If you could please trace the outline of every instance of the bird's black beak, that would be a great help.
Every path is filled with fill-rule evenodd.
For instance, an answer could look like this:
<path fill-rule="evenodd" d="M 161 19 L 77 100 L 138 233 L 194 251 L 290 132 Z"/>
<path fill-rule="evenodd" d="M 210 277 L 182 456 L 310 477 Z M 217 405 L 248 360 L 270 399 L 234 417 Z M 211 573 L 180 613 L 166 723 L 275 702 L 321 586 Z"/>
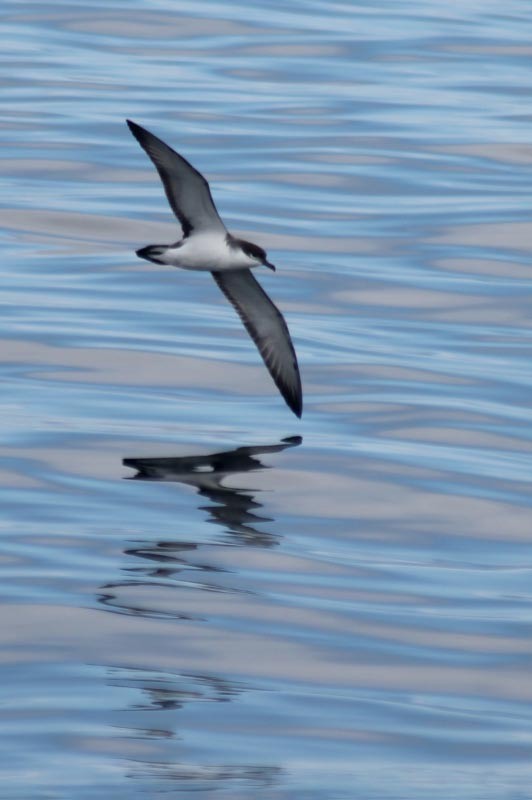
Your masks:
<path fill-rule="evenodd" d="M 264 260 L 263 265 L 271 269 L 272 271 L 276 271 L 276 267 L 273 264 L 266 260 Z"/>

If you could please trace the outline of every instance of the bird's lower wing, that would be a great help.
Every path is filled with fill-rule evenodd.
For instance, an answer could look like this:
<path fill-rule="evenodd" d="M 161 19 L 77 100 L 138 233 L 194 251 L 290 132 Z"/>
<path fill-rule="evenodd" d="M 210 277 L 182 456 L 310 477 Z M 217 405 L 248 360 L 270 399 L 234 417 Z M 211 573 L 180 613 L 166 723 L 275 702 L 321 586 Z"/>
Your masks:
<path fill-rule="evenodd" d="M 296 356 L 287 325 L 282 315 L 255 278 L 250 269 L 219 272 L 212 272 L 213 277 L 222 291 L 235 308 L 258 349 L 274 381 L 290 409 L 300 418 L 302 413 L 302 391 L 300 375 Z"/>

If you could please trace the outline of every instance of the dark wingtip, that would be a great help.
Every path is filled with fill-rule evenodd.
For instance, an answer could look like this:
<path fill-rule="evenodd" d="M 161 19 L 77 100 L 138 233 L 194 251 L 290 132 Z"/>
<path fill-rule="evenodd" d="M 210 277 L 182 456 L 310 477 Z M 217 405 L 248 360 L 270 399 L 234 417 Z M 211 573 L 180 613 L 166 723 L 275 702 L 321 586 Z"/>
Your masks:
<path fill-rule="evenodd" d="M 297 446 L 301 444 L 303 440 L 302 436 L 298 435 L 294 435 L 294 436 L 285 437 L 280 441 L 284 444 L 285 444 L 289 446 Z"/>
<path fill-rule="evenodd" d="M 134 136 L 140 143 L 142 138 L 144 137 L 147 132 L 144 128 L 136 123 L 129 119 L 126 119 L 126 122 L 131 132 Z"/>
<path fill-rule="evenodd" d="M 296 397 L 291 397 L 289 398 L 285 397 L 287 404 L 294 414 L 301 419 L 303 410 L 302 397 L 298 396 Z"/>

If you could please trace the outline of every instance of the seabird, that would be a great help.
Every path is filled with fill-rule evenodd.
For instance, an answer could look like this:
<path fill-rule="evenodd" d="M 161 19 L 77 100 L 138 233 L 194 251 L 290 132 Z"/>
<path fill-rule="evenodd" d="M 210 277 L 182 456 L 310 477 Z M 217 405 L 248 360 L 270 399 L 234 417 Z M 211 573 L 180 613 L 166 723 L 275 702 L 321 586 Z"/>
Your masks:
<path fill-rule="evenodd" d="M 266 252 L 258 245 L 236 237 L 228 232 L 217 211 L 207 181 L 189 162 L 156 136 L 131 120 L 127 120 L 129 129 L 155 165 L 163 184 L 168 201 L 182 228 L 182 238 L 173 244 L 151 244 L 136 251 L 138 256 L 158 264 L 165 264 L 191 270 L 209 271 L 220 288 L 236 310 L 259 351 L 273 379 L 289 408 L 300 418 L 302 413 L 302 389 L 297 359 L 286 322 L 280 312 L 252 274 L 251 269 L 263 265 L 275 271 L 275 266 L 268 261 Z"/>

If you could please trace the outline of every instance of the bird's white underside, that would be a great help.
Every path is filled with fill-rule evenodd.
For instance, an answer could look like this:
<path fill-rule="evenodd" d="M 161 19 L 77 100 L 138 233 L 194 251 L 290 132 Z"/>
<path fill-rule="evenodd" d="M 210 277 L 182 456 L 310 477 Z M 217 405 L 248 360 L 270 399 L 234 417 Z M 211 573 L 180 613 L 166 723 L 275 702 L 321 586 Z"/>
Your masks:
<path fill-rule="evenodd" d="M 260 262 L 239 249 L 230 247 L 227 242 L 225 235 L 213 232 L 200 232 L 184 239 L 178 246 L 170 247 L 158 256 L 159 260 L 165 264 L 189 270 L 210 271 L 221 271 L 245 269 L 260 266 Z"/>

